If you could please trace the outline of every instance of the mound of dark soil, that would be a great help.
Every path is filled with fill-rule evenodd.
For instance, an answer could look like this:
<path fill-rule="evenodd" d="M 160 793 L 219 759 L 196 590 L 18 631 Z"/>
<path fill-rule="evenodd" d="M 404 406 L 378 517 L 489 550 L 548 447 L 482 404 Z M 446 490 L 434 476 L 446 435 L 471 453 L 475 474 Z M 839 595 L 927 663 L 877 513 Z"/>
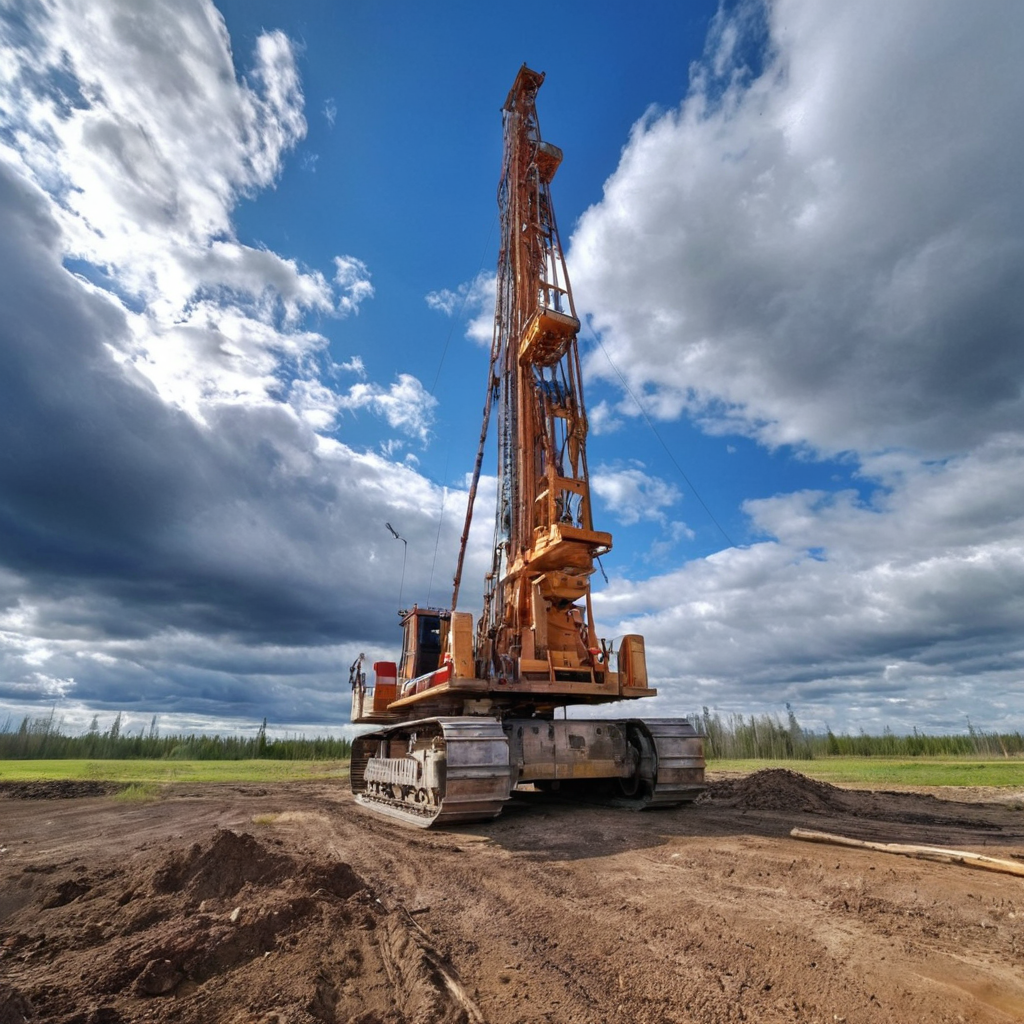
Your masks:
<path fill-rule="evenodd" d="M 195 842 L 186 853 L 171 853 L 153 874 L 152 887 L 155 893 L 176 893 L 186 891 L 189 896 L 201 900 L 211 897 L 225 897 L 234 895 L 247 883 L 270 885 L 279 882 L 295 869 L 292 858 L 270 851 L 250 835 L 220 829 L 207 847 Z"/>
<path fill-rule="evenodd" d="M 38 782 L 0 782 L 0 797 L 8 797 L 18 799 L 67 799 L 102 796 L 119 792 L 126 787 L 120 783 L 92 781 L 56 780 Z"/>
<path fill-rule="evenodd" d="M 800 812 L 849 819 L 870 819 L 874 822 L 902 826 L 904 839 L 908 828 L 942 827 L 979 832 L 999 832 L 1000 826 L 986 820 L 984 815 L 928 795 L 872 792 L 867 790 L 842 789 L 789 770 L 776 768 L 762 770 L 745 777 L 713 782 L 699 799 L 704 803 L 750 811 Z M 885 838 L 895 841 L 900 837 L 894 834 Z"/>
<path fill-rule="evenodd" d="M 718 781 L 710 784 L 701 800 L 742 809 L 789 811 L 802 811 L 816 813 L 840 813 L 848 811 L 850 802 L 847 793 L 841 789 L 789 770 L 776 768 L 761 770 L 743 778 Z"/>
<path fill-rule="evenodd" d="M 219 830 L 189 847 L 135 854 L 129 861 L 88 869 L 73 861 L 22 870 L 19 878 L 0 884 L 0 903 L 13 911 L 0 917 L 0 1024 L 116 1024 L 143 1019 L 156 1022 L 254 1021 L 263 1024 L 304 1024 L 315 1021 L 403 1024 L 460 1024 L 469 1019 L 459 983 L 443 958 L 400 906 L 389 911 L 347 863 L 286 854 L 248 834 Z"/>

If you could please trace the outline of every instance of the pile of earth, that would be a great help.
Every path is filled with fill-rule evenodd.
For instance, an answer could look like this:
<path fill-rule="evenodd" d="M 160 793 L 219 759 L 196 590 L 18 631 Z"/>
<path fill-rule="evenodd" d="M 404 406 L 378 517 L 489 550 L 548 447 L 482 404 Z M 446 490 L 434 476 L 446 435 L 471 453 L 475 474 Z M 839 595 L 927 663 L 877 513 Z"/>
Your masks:
<path fill-rule="evenodd" d="M 742 778 L 712 781 L 697 802 L 748 811 L 792 813 L 799 812 L 845 819 L 862 818 L 897 824 L 903 827 L 943 827 L 980 832 L 1000 832 L 1002 827 L 986 820 L 982 807 L 972 808 L 942 800 L 931 795 L 843 789 L 786 769 L 774 768 L 756 772 Z"/>
<path fill-rule="evenodd" d="M 480 1018 L 450 965 L 401 906 L 388 908 L 347 863 L 289 855 L 244 833 L 218 830 L 204 842 L 88 869 L 75 861 L 30 867 L 0 884 L 0 1024 L 121 1024 L 132 1020 L 288 1024 L 325 1021 L 347 1024 L 463 1024 Z"/>
<path fill-rule="evenodd" d="M 858 793 L 851 794 L 839 788 L 786 769 L 764 769 L 739 779 L 729 779 L 712 782 L 700 799 L 705 802 L 742 809 L 789 811 L 801 811 L 815 813 L 848 813 L 852 810 L 851 803 L 863 799 L 864 794 Z"/>

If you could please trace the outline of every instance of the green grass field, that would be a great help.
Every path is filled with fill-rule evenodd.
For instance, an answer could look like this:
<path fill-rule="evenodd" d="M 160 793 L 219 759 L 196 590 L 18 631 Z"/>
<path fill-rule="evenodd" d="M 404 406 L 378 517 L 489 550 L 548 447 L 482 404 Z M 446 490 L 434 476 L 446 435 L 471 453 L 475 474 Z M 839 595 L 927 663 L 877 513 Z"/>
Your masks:
<path fill-rule="evenodd" d="M 213 782 L 278 782 L 335 779 L 348 779 L 348 761 L 292 761 L 270 760 L 192 761 L 139 759 L 134 760 L 0 760 L 0 782 L 68 780 L 83 780 L 128 783 Z"/>
<path fill-rule="evenodd" d="M 92 780 L 144 785 L 179 782 L 281 782 L 348 778 L 348 761 L 291 761 L 267 760 L 188 761 L 143 760 L 0 760 L 0 781 Z M 937 786 L 987 786 L 1024 788 L 1024 760 L 894 759 L 872 757 L 782 761 L 756 760 L 711 760 L 709 770 L 739 771 L 748 773 L 771 767 L 786 768 L 825 782 L 859 784 L 869 787 L 896 785 Z"/>
<path fill-rule="evenodd" d="M 982 760 L 942 759 L 896 759 L 871 757 L 781 761 L 741 760 L 713 760 L 708 763 L 708 769 L 750 772 L 772 767 L 785 768 L 825 782 L 860 784 L 870 787 L 893 785 L 936 786 L 987 786 L 1024 788 L 1024 761 L 1018 759 Z"/>

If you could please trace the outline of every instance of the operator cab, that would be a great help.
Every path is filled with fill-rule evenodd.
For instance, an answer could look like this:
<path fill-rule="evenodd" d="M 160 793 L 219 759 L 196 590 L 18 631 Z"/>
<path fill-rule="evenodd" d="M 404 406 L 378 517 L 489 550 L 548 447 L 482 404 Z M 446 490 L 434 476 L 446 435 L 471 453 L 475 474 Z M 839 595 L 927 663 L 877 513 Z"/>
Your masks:
<path fill-rule="evenodd" d="M 402 661 L 399 675 L 401 681 L 415 680 L 437 670 L 440 664 L 444 638 L 450 617 L 449 611 L 433 608 L 420 609 L 415 604 L 412 609 L 404 613 L 402 623 L 404 632 Z"/>

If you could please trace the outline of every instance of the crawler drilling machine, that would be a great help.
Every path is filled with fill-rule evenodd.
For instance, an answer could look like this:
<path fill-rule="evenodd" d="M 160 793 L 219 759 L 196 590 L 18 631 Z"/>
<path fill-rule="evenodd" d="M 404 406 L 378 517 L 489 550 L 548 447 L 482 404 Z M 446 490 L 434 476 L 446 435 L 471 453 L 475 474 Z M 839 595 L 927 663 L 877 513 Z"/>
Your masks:
<path fill-rule="evenodd" d="M 402 613 L 404 640 L 400 661 L 374 663 L 373 685 L 367 687 L 360 660 L 352 667 L 353 722 L 377 726 L 353 742 L 350 783 L 358 801 L 368 808 L 422 827 L 496 818 L 515 787 L 556 788 L 569 796 L 641 808 L 691 802 L 704 788 L 703 742 L 687 719 L 558 718 L 556 710 L 655 696 L 647 677 L 643 637 L 627 634 L 614 646 L 597 636 L 589 584 L 598 558 L 611 549 L 612 535 L 594 528 L 586 455 L 587 429 L 577 339 L 580 330 L 549 189 L 562 159 L 561 150 L 541 139 L 535 98 L 545 76 L 522 65 L 503 107 L 504 152 L 498 193 L 501 233 L 494 328 L 480 441 L 473 473 L 450 610 L 415 606 Z M 471 517 L 493 410 L 497 408 L 497 500 L 492 565 L 486 576 L 482 616 L 456 610 Z"/>

